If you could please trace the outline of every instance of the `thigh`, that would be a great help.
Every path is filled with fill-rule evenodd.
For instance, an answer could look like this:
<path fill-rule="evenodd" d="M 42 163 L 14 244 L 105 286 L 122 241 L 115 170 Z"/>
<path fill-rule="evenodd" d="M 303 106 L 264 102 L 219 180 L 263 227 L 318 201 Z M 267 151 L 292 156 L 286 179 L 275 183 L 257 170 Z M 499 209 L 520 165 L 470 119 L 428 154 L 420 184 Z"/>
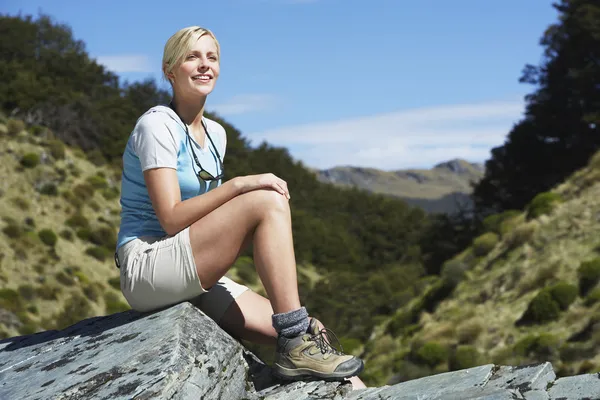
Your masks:
<path fill-rule="evenodd" d="M 289 208 L 288 201 L 284 196 L 272 190 L 255 190 L 235 197 L 191 225 L 190 230 L 190 241 L 198 275 L 204 288 L 208 289 L 224 276 L 245 246 L 249 241 L 265 210 L 274 207 L 285 207 Z"/>

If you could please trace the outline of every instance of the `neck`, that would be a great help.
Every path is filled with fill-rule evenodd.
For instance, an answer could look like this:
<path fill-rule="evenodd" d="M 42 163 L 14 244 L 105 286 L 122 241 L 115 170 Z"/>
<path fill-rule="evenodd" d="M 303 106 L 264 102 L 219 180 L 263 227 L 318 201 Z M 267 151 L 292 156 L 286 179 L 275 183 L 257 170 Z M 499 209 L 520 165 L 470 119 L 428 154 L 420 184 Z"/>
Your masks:
<path fill-rule="evenodd" d="M 174 95 L 172 102 L 175 109 L 185 124 L 191 127 L 192 129 L 199 128 L 201 129 L 205 103 L 206 101 L 206 97 L 202 97 L 201 99 L 195 99 L 192 101 L 188 101 L 179 97 Z"/>

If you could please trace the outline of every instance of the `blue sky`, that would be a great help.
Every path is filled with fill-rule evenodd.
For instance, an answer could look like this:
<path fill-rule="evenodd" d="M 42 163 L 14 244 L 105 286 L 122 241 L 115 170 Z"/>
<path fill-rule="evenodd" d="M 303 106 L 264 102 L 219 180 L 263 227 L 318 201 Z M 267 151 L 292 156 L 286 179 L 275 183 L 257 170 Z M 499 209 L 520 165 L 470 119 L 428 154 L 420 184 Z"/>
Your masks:
<path fill-rule="evenodd" d="M 160 62 L 165 41 L 180 28 L 192 25 L 204 26 L 214 31 L 222 47 L 221 75 L 215 91 L 208 97 L 207 110 L 216 112 L 239 129 L 255 145 L 265 140 L 271 144 L 288 148 L 292 156 L 315 168 L 349 165 L 386 169 L 425 168 L 455 157 L 481 162 L 488 158 L 490 149 L 501 144 L 514 123 L 520 119 L 524 108 L 523 96 L 535 88 L 517 82 L 525 63 L 538 64 L 542 53 L 539 40 L 544 31 L 558 17 L 549 0 L 506 0 L 493 2 L 481 0 L 373 0 L 369 2 L 352 0 L 218 0 L 207 2 L 112 0 L 97 2 L 68 0 L 54 1 L 4 0 L 1 12 L 13 15 L 47 13 L 60 22 L 71 26 L 76 39 L 83 40 L 90 55 L 129 81 L 153 77 L 167 88 L 160 75 Z"/>

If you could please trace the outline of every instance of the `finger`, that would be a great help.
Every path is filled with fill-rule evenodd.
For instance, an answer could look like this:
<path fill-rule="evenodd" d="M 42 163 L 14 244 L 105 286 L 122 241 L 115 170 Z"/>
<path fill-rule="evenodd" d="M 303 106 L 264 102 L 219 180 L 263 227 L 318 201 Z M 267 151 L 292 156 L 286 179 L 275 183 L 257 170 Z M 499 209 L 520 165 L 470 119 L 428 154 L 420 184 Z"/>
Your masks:
<path fill-rule="evenodd" d="M 283 181 L 283 187 L 287 195 L 288 199 L 292 198 L 291 197 L 287 183 L 288 182 Z"/>
<path fill-rule="evenodd" d="M 280 184 L 276 183 L 275 182 L 275 186 L 279 189 L 276 189 L 284 196 L 289 199 L 289 195 L 288 194 L 285 190 Z"/>

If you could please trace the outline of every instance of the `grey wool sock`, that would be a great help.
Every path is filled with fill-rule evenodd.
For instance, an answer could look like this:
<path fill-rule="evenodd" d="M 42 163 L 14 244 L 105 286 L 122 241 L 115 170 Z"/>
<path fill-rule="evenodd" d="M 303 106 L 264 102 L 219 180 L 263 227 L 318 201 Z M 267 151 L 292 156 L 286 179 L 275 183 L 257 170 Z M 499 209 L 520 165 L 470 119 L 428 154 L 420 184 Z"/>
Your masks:
<path fill-rule="evenodd" d="M 284 313 L 274 314 L 272 316 L 272 323 L 275 330 L 284 337 L 295 337 L 307 331 L 309 325 L 308 314 L 304 306 L 301 308 Z"/>

